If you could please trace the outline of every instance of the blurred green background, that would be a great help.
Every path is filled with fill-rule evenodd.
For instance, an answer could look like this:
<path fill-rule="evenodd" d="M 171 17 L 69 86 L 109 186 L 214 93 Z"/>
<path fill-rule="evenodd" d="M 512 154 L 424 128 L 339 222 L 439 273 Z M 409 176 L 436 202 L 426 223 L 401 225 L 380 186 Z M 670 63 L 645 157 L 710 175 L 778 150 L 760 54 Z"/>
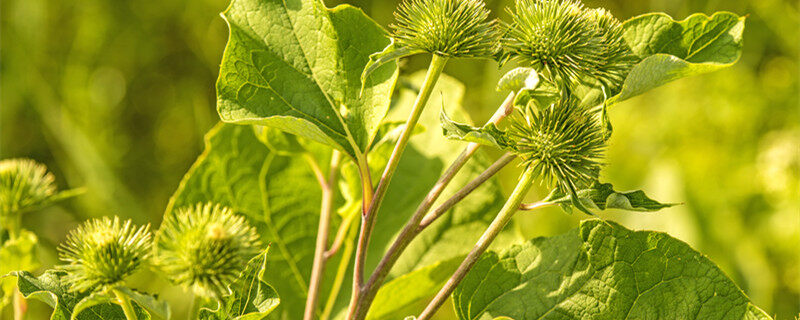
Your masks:
<path fill-rule="evenodd" d="M 228 29 L 218 14 L 227 6 L 227 0 L 157 1 L 88 0 L 5 0 L 0 3 L 0 158 L 30 157 L 49 165 L 62 187 L 88 186 L 87 194 L 56 207 L 25 216 L 27 227 L 41 235 L 43 261 L 49 265 L 55 262 L 54 248 L 70 229 L 85 218 L 114 214 L 158 225 L 168 199 L 202 147 L 202 135 L 218 120 L 214 107 L 214 84 Z M 656 199 L 686 204 L 653 214 L 609 213 L 607 217 L 635 229 L 661 230 L 685 241 L 717 263 L 759 306 L 779 319 L 794 319 L 800 311 L 800 89 L 799 85 L 800 19 L 797 1 L 765 0 L 619 0 L 611 1 L 585 1 L 588 6 L 606 6 L 621 20 L 646 12 L 662 11 L 680 19 L 694 12 L 730 11 L 748 16 L 743 57 L 733 68 L 676 82 L 614 107 L 610 112 L 615 129 L 603 178 L 623 189 L 643 188 Z M 477 122 L 485 120 L 504 97 L 492 89 L 502 73 L 493 61 L 453 61 L 445 71 L 468 85 L 465 106 Z M 527 237 L 556 234 L 576 226 L 581 215 L 567 215 L 556 209 L 517 216 L 516 229 Z M 347 2 L 362 8 L 384 26 L 390 24 L 397 0 L 353 0 Z M 427 65 L 426 57 L 415 57 L 405 62 L 401 70 L 407 75 Z M 501 19 L 510 0 L 490 0 L 486 2 Z M 516 177 L 512 170 L 503 174 L 507 189 Z M 45 309 L 41 303 L 32 302 L 35 316 Z M 172 288 L 165 295 L 181 293 Z M 329 6 L 343 2 L 327 0 Z"/>

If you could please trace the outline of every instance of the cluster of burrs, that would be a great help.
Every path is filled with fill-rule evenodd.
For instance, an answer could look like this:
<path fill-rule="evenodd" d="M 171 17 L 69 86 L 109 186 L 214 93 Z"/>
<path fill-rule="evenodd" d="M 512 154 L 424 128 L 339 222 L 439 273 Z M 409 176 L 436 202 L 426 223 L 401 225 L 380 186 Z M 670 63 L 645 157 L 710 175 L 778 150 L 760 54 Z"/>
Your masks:
<path fill-rule="evenodd" d="M 600 169 L 607 136 L 596 112 L 582 105 L 572 90 L 580 85 L 601 86 L 609 93 L 618 89 L 637 60 L 624 38 L 621 23 L 603 8 L 587 8 L 579 0 L 516 0 L 514 6 L 508 9 L 510 21 L 499 24 L 488 20 L 488 11 L 480 0 L 408 0 L 399 7 L 393 37 L 398 45 L 446 57 L 496 57 L 502 62 L 514 60 L 526 67 L 532 68 L 560 90 L 560 97 L 550 104 L 542 106 L 534 103 L 517 105 L 514 115 L 510 117 L 509 134 L 514 142 L 514 150 L 540 177 L 546 183 L 567 192 L 587 185 L 596 180 Z"/>
<path fill-rule="evenodd" d="M 502 61 L 514 60 L 534 68 L 554 82 L 564 84 L 567 89 L 583 83 L 593 84 L 597 81 L 608 90 L 616 90 L 637 60 L 625 41 L 620 22 L 603 8 L 586 8 L 577 0 L 517 0 L 514 7 L 509 9 L 510 21 L 499 24 L 492 20 L 488 20 L 489 12 L 481 0 L 407 0 L 401 4 L 395 14 L 397 22 L 392 25 L 394 39 L 398 46 L 446 57 L 486 58 L 497 57 Z"/>
<path fill-rule="evenodd" d="M 504 57 L 526 63 L 556 82 L 571 86 L 596 80 L 609 90 L 616 90 L 637 60 L 623 38 L 623 32 L 620 22 L 606 10 L 601 8 L 592 9 L 584 7 L 578 0 L 517 0 L 514 7 L 508 10 L 512 21 L 505 24 L 505 36 L 502 40 L 502 44 Z"/>
<path fill-rule="evenodd" d="M 149 260 L 173 282 L 194 290 L 195 293 L 207 297 L 218 297 L 227 292 L 230 285 L 243 269 L 245 264 L 258 253 L 260 247 L 256 231 L 245 220 L 226 207 L 208 203 L 182 208 L 167 216 L 156 236 L 154 248 L 148 226 L 135 227 L 131 221 L 122 221 L 118 218 L 101 218 L 88 221 L 70 233 L 66 242 L 59 247 L 60 259 L 67 264 L 57 267 L 66 273 L 65 279 L 71 291 L 77 292 L 106 290 L 122 285 L 123 281 L 141 268 Z"/>

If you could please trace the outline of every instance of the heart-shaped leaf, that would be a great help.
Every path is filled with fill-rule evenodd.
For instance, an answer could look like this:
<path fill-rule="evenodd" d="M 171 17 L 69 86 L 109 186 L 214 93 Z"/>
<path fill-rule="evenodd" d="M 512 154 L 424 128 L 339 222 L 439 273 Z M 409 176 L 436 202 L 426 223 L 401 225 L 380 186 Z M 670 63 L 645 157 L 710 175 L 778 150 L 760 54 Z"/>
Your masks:
<path fill-rule="evenodd" d="M 455 308 L 459 319 L 492 319 L 501 315 L 518 320 L 549 319 L 709 319 L 764 320 L 771 319 L 767 314 L 752 304 L 741 290 L 711 261 L 685 243 L 664 233 L 648 231 L 632 231 L 612 222 L 590 220 L 582 222 L 579 228 L 562 235 L 545 238 L 536 238 L 520 245 L 512 246 L 501 252 L 490 251 L 483 255 L 453 294 Z"/>
<path fill-rule="evenodd" d="M 397 74 L 395 63 L 388 63 L 374 71 L 366 81 L 362 92 L 361 74 L 372 53 L 379 51 L 389 44 L 385 31 L 360 10 L 346 5 L 329 9 L 319 0 L 234 0 L 223 15 L 230 29 L 229 41 L 224 52 L 217 87 L 217 109 L 224 122 L 270 126 L 338 148 L 354 158 L 363 156 L 374 137 L 380 123 L 387 111 Z"/>

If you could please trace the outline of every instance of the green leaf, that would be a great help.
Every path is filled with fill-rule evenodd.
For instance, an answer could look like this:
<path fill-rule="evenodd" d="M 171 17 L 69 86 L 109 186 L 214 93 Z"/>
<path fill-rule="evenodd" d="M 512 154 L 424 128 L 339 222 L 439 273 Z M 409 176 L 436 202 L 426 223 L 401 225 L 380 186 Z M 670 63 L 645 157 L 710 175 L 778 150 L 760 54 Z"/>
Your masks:
<path fill-rule="evenodd" d="M 491 251 L 484 254 L 454 293 L 454 305 L 459 319 L 490 319 L 503 316 L 518 320 L 543 319 L 771 319 L 768 315 L 752 304 L 741 290 L 712 262 L 685 243 L 664 233 L 648 231 L 632 231 L 612 222 L 591 220 L 582 222 L 579 228 L 558 236 L 534 239 L 499 252 Z"/>
<path fill-rule="evenodd" d="M 119 287 L 115 289 L 128 297 L 134 302 L 151 314 L 161 319 L 171 319 L 171 310 L 169 304 L 165 301 L 159 300 L 154 295 L 144 294 L 126 287 Z"/>
<path fill-rule="evenodd" d="M 0 278 L 0 310 L 9 303 L 12 296 L 13 291 L 16 286 L 15 279 L 11 277 L 1 277 L 14 271 L 32 271 L 36 269 L 40 266 L 36 252 L 36 248 L 38 240 L 34 233 L 26 230 L 21 230 L 20 234 L 14 239 L 4 239 L 0 246 Z M 0 239 L 7 238 L 7 234 L 0 230 Z"/>
<path fill-rule="evenodd" d="M 219 78 L 217 82 L 218 112 L 224 122 L 269 126 L 337 148 L 355 158 L 363 154 L 373 139 L 380 123 L 389 107 L 390 96 L 396 80 L 397 68 L 394 63 L 388 63 L 374 71 L 365 84 L 361 94 L 361 74 L 371 54 L 384 48 L 389 42 L 383 29 L 358 9 L 344 5 L 329 10 L 318 0 L 234 0 L 223 15 L 230 29 L 229 40 L 223 56 Z"/>
<path fill-rule="evenodd" d="M 496 87 L 496 91 L 501 92 L 508 91 L 517 92 L 521 90 L 533 90 L 538 86 L 540 79 L 535 69 L 526 67 L 518 67 L 507 72 L 499 81 Z"/>
<path fill-rule="evenodd" d="M 390 62 L 406 57 L 425 52 L 422 50 L 417 50 L 406 47 L 401 48 L 397 48 L 394 43 L 394 39 L 390 39 L 390 44 L 381 51 L 370 55 L 369 60 L 364 68 L 361 78 L 362 84 L 365 84 L 368 77 L 380 67 Z"/>
<path fill-rule="evenodd" d="M 88 293 L 77 293 L 69 292 L 67 284 L 62 279 L 65 275 L 64 271 L 53 270 L 49 270 L 37 278 L 30 273 L 25 271 L 17 271 L 10 274 L 16 276 L 18 288 L 25 298 L 39 300 L 51 306 L 54 310 L 50 318 L 52 320 L 70 320 L 77 304 L 89 295 Z M 119 305 L 108 303 L 101 303 L 90 306 L 80 313 L 73 319 L 83 320 L 114 320 L 125 319 L 124 313 Z M 151 319 L 150 315 L 143 309 L 137 305 L 133 306 L 140 320 L 147 320 Z"/>
<path fill-rule="evenodd" d="M 207 301 L 199 311 L 199 320 L 257 320 L 264 319 L 281 303 L 277 292 L 273 288 L 263 281 L 267 261 L 268 249 L 249 261 L 239 278 L 230 287 L 232 293 L 221 298 L 220 302 L 214 301 Z"/>
<path fill-rule="evenodd" d="M 93 292 L 79 301 L 74 307 L 71 319 L 77 319 L 82 312 L 94 306 L 102 305 L 107 304 L 114 304 L 114 298 L 108 294 L 103 292 Z"/>
<path fill-rule="evenodd" d="M 455 122 L 448 117 L 444 109 L 440 113 L 440 121 L 444 136 L 449 139 L 477 143 L 483 145 L 494 147 L 506 150 L 513 150 L 513 141 L 507 136 L 506 132 L 500 130 L 492 123 L 486 125 L 482 127 L 476 127 Z"/>
<path fill-rule="evenodd" d="M 171 200 L 165 214 L 172 214 L 175 208 L 210 201 L 228 206 L 238 214 L 245 216 L 257 229 L 263 242 L 272 244 L 271 253 L 266 259 L 271 271 L 266 273 L 263 280 L 271 285 L 280 293 L 283 303 L 273 312 L 277 318 L 292 319 L 302 316 L 315 245 L 321 195 L 320 188 L 308 164 L 300 157 L 284 157 L 269 150 L 255 135 L 252 127 L 227 124 L 219 124 L 206 135 L 206 149 L 186 175 Z M 332 228 L 338 227 L 338 221 L 334 221 Z M 334 277 L 326 272 L 326 280 Z M 327 160 L 321 159 L 318 163 L 327 163 Z"/>
<path fill-rule="evenodd" d="M 741 54 L 745 18 L 729 12 L 718 12 L 709 17 L 703 14 L 694 14 L 681 21 L 676 21 L 666 14 L 660 13 L 646 14 L 633 18 L 623 23 L 624 37 L 635 54 L 642 60 L 635 65 L 625 80 L 620 92 L 611 98 L 611 102 L 620 102 L 677 79 L 714 71 L 730 66 L 737 62 Z"/>
<path fill-rule="evenodd" d="M 677 205 L 673 203 L 661 203 L 650 198 L 641 190 L 622 192 L 614 190 L 613 185 L 609 183 L 602 183 L 596 180 L 590 187 L 576 192 L 581 203 L 588 208 L 601 210 L 610 209 L 618 209 L 632 211 L 640 211 L 645 212 L 652 211 L 656 211 Z M 555 191 L 544 201 L 566 205 L 572 204 L 572 197 L 568 194 Z"/>
<path fill-rule="evenodd" d="M 519 106 L 524 106 L 529 103 L 533 103 L 540 108 L 551 104 L 561 97 L 560 91 L 554 83 L 544 78 L 540 78 L 534 68 L 518 67 L 506 73 L 497 84 L 497 91 L 510 91 L 518 93 L 515 98 L 514 105 Z"/>
<path fill-rule="evenodd" d="M 262 126 L 253 126 L 255 133 L 259 140 L 267 146 L 272 151 L 284 156 L 290 156 L 300 154 L 306 151 L 302 144 L 298 141 L 298 137 L 296 135 L 290 134 L 275 128 Z"/>

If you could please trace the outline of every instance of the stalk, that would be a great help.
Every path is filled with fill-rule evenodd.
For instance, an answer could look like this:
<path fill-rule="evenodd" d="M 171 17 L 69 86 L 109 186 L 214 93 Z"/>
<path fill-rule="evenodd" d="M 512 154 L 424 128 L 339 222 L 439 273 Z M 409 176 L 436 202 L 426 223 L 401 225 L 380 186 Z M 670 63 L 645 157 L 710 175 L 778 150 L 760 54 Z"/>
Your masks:
<path fill-rule="evenodd" d="M 456 173 L 450 171 L 458 171 L 466 161 L 461 159 L 474 153 L 477 149 L 477 144 L 470 144 L 440 179 L 422 203 L 388 250 L 378 265 L 364 288 L 363 296 L 357 307 L 357 319 L 363 318 L 368 310 L 378 291 L 388 275 L 390 270 L 397 261 L 402 253 L 416 236 L 420 234 L 427 226 L 454 206 L 509 163 L 516 157 L 509 153 L 499 159 L 486 170 L 434 210 L 431 215 L 426 215 L 446 185 L 442 185 L 443 180 L 449 182 Z"/>
<path fill-rule="evenodd" d="M 306 154 L 309 162 L 316 175 L 322 191 L 322 196 L 320 210 L 320 219 L 318 229 L 313 263 L 305 309 L 304 320 L 312 320 L 316 312 L 316 308 L 321 284 L 327 258 L 325 256 L 326 249 L 328 244 L 328 238 L 330 226 L 330 221 L 334 198 L 336 180 L 337 176 L 340 153 L 334 150 L 331 158 L 331 162 L 327 180 L 311 155 Z"/>
<path fill-rule="evenodd" d="M 456 271 L 419 316 L 417 320 L 427 320 L 431 318 L 440 307 L 441 307 L 477 261 L 480 256 L 511 219 L 519 207 L 531 186 L 534 176 L 534 171 L 531 167 L 527 167 L 521 176 L 514 190 L 498 214 Z"/>
<path fill-rule="evenodd" d="M 410 115 L 390 157 L 379 182 L 374 195 L 367 207 L 365 203 L 354 266 L 353 293 L 348 313 L 348 319 L 354 319 L 356 307 L 360 299 L 363 283 L 364 266 L 366 259 L 366 253 L 377 213 L 404 150 L 427 102 L 440 75 L 448 59 L 434 54 L 432 58 L 425 78 Z M 365 191 L 363 196 L 368 197 Z"/>
<path fill-rule="evenodd" d="M 129 297 L 120 291 L 116 289 L 112 289 L 112 293 L 113 292 L 117 300 L 116 302 L 122 307 L 125 316 L 127 320 L 138 320 L 138 317 L 132 305 Z M 195 316 L 189 319 L 196 319 L 196 316 Z M 192 308 L 196 310 L 196 306 Z"/>
<path fill-rule="evenodd" d="M 22 294 L 17 287 L 15 288 L 13 294 L 13 300 L 14 320 L 24 320 L 27 310 L 27 304 Z"/>
<path fill-rule="evenodd" d="M 22 214 L 14 207 L 10 213 L 10 216 L 5 222 L 9 237 L 9 240 L 13 240 L 18 238 L 21 232 L 21 218 Z M 27 309 L 27 303 L 19 289 L 15 288 L 13 291 L 13 304 L 14 320 L 25 320 L 28 307 Z"/>

